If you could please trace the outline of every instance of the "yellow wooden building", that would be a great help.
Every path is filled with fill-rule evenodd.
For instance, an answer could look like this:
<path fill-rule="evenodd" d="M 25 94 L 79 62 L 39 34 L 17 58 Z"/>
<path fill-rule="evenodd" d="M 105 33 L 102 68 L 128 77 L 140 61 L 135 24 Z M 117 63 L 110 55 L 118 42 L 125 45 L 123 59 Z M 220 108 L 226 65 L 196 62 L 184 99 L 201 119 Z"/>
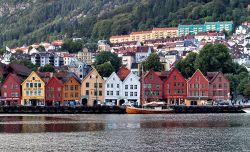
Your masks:
<path fill-rule="evenodd" d="M 34 106 L 43 105 L 45 104 L 45 82 L 41 79 L 37 73 L 33 71 L 28 77 L 22 84 L 22 99 L 21 104 L 24 105 L 30 105 Z"/>

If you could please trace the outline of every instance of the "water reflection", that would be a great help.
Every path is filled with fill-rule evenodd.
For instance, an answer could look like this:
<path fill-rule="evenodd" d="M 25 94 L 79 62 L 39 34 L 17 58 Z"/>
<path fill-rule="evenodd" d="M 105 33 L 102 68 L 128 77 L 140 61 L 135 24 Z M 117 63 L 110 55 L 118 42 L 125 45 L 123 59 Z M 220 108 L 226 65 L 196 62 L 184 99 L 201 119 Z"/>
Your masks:
<path fill-rule="evenodd" d="M 91 122 L 83 123 L 75 121 L 69 118 L 58 118 L 54 117 L 38 116 L 31 116 L 33 117 L 25 116 L 17 116 L 13 117 L 10 116 L 6 117 L 0 117 L 0 119 L 2 123 L 0 123 L 0 133 L 32 133 L 53 132 L 74 132 L 93 131 L 97 131 L 104 130 L 104 127 L 105 128 L 103 123 L 93 123 Z"/>
<path fill-rule="evenodd" d="M 209 115 L 145 115 L 134 116 L 122 115 L 71 115 L 67 116 L 63 115 L 59 116 L 36 116 L 0 116 L 0 133 L 32 133 L 55 132 L 85 132 L 92 131 L 115 130 L 121 130 L 144 129 L 157 129 L 180 128 L 226 128 L 235 127 L 250 126 L 250 124 L 245 122 L 239 122 L 235 119 L 231 120 L 231 117 L 224 115 L 217 117 L 212 117 Z"/>

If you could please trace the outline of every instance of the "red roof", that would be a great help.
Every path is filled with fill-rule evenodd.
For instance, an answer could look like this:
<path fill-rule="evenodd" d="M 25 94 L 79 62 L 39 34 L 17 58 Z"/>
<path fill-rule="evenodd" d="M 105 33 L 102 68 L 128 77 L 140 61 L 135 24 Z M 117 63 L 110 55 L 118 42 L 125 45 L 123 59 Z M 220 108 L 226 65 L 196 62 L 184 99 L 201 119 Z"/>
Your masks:
<path fill-rule="evenodd" d="M 153 31 L 166 30 L 176 30 L 177 32 L 178 28 L 176 27 L 165 27 L 161 28 L 153 28 Z"/>
<path fill-rule="evenodd" d="M 132 32 L 131 35 L 140 34 L 152 33 L 152 31 L 140 31 L 136 32 Z"/>
<path fill-rule="evenodd" d="M 130 70 L 125 67 L 127 66 L 121 66 L 118 72 L 117 73 L 118 76 L 121 80 L 122 81 L 129 75 L 130 71 Z"/>
<path fill-rule="evenodd" d="M 116 35 L 114 36 L 109 37 L 111 38 L 128 38 L 130 36 L 128 35 Z"/>
<path fill-rule="evenodd" d="M 62 40 L 56 40 L 51 43 L 53 46 L 62 46 L 63 42 Z"/>

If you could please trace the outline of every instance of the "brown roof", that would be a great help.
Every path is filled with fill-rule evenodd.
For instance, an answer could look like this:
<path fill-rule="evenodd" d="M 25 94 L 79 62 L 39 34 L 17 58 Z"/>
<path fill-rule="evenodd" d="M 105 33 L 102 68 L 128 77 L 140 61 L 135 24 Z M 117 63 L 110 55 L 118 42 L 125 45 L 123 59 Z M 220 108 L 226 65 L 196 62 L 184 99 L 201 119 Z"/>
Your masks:
<path fill-rule="evenodd" d="M 25 76 L 29 76 L 32 71 L 32 70 L 23 65 L 15 63 L 11 63 L 9 66 L 9 68 L 12 73 L 16 73 L 18 75 Z"/>
<path fill-rule="evenodd" d="M 118 76 L 121 80 L 122 81 L 129 75 L 130 71 L 130 70 L 125 67 L 127 66 L 121 66 L 118 72 L 117 73 Z"/>

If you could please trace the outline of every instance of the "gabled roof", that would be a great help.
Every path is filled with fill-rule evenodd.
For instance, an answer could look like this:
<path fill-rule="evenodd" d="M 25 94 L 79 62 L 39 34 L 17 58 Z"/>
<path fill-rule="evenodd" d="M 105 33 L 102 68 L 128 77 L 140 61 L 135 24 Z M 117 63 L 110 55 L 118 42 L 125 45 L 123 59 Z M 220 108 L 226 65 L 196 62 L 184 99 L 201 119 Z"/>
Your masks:
<path fill-rule="evenodd" d="M 31 70 L 25 66 L 20 64 L 15 63 L 11 63 L 9 66 L 9 68 L 10 70 L 18 75 L 26 76 L 30 76 L 28 75 L 33 71 Z"/>
<path fill-rule="evenodd" d="M 46 87 L 50 82 L 51 81 L 55 81 L 61 85 L 62 86 L 63 86 L 63 82 L 56 77 L 57 76 L 53 76 L 53 77 L 49 79 L 50 80 L 46 83 Z"/>
<path fill-rule="evenodd" d="M 108 81 L 113 77 L 117 77 L 119 80 L 120 81 L 121 81 L 118 75 L 114 72 L 106 79 L 106 83 Z M 112 81 L 113 81 L 113 80 L 112 79 Z"/>
<path fill-rule="evenodd" d="M 9 75 L 8 73 L 8 75 L 4 81 L 1 83 L 3 84 L 10 78 L 8 77 L 12 77 L 20 86 L 23 80 L 20 78 L 15 74 L 10 73 Z"/>
<path fill-rule="evenodd" d="M 173 66 L 168 72 L 167 79 L 164 81 L 166 81 L 170 78 L 170 74 L 171 76 L 174 71 L 175 71 L 180 74 L 183 78 L 183 80 L 184 78 L 186 82 L 187 80 L 185 78 L 177 68 Z"/>
<path fill-rule="evenodd" d="M 127 66 L 121 66 L 117 73 L 117 74 L 121 81 L 122 81 L 129 75 L 131 71 L 127 68 L 125 67 Z"/>
<path fill-rule="evenodd" d="M 201 73 L 201 74 L 209 83 L 209 79 L 208 81 L 207 77 L 205 77 L 203 73 L 202 73 L 198 68 L 189 80 L 188 78 L 188 83 L 191 79 L 192 81 L 192 79 L 197 72 Z"/>
<path fill-rule="evenodd" d="M 223 73 L 220 71 L 219 72 L 207 72 L 207 77 L 210 83 L 212 83 L 218 77 L 219 74 L 222 74 L 224 76 Z M 227 79 L 226 80 L 228 81 Z M 225 77 L 224 77 L 225 78 Z"/>
<path fill-rule="evenodd" d="M 68 82 L 69 79 L 73 77 L 79 84 L 81 84 L 81 80 L 77 77 L 75 73 L 71 72 L 68 72 L 64 73 L 58 73 L 57 72 L 56 77 L 64 83 Z"/>
<path fill-rule="evenodd" d="M 41 79 L 44 84 L 45 84 L 44 80 L 39 76 L 39 74 L 38 74 L 34 71 L 32 71 L 28 77 L 23 81 L 21 85 L 23 85 L 26 81 L 26 80 L 30 78 L 32 74 L 38 75 L 37 76 L 40 80 Z"/>

